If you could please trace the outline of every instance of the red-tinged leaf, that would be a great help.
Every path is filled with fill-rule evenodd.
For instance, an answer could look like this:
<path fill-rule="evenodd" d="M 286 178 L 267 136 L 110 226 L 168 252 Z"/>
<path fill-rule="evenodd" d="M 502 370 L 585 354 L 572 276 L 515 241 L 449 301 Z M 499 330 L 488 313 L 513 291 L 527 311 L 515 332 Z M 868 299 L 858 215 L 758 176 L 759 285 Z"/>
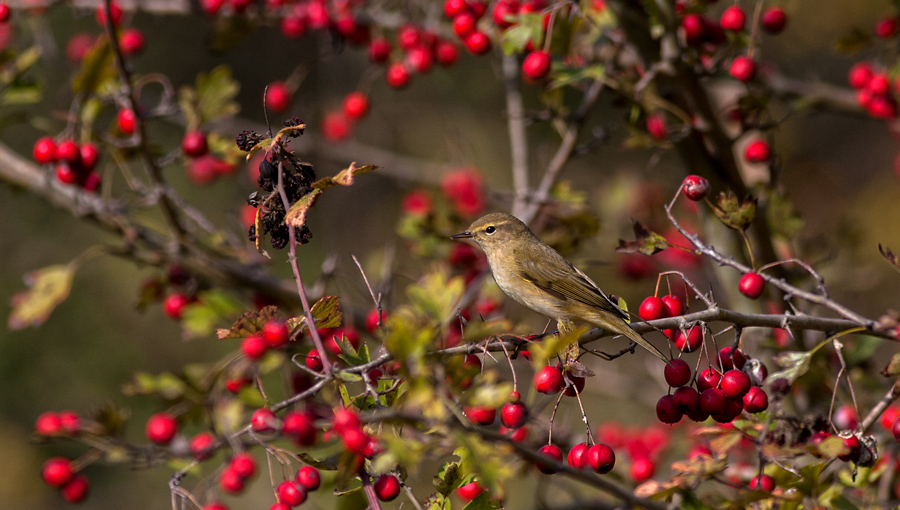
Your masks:
<path fill-rule="evenodd" d="M 68 297 L 76 268 L 75 264 L 53 265 L 32 272 L 25 275 L 24 280 L 29 289 L 15 294 L 11 299 L 12 311 L 8 319 L 8 328 L 14 330 L 18 330 L 29 326 L 36 327 L 40 325 L 47 319 L 54 309 Z"/>
<path fill-rule="evenodd" d="M 728 227 L 737 230 L 742 231 L 746 230 L 755 218 L 757 207 L 757 200 L 749 196 L 740 202 L 735 194 L 722 192 L 719 196 L 716 202 L 716 206 L 712 208 L 717 217 Z"/>
<path fill-rule="evenodd" d="M 230 329 L 217 329 L 217 335 L 219 339 L 240 338 L 244 338 L 252 336 L 262 330 L 264 324 L 274 318 L 277 311 L 277 307 L 273 305 L 265 307 L 258 311 L 252 311 L 244 313 L 234 324 Z"/>
<path fill-rule="evenodd" d="M 639 222 L 633 220 L 633 229 L 635 236 L 635 241 L 626 241 L 619 238 L 619 245 L 615 250 L 619 253 L 639 253 L 650 256 L 660 252 L 670 247 L 670 245 L 663 236 L 648 230 Z"/>
<path fill-rule="evenodd" d="M 886 261 L 892 265 L 894 269 L 900 272 L 900 256 L 894 254 L 890 248 L 884 247 L 879 243 L 878 247 L 879 251 Z"/>
<path fill-rule="evenodd" d="M 309 211 L 322 191 L 321 189 L 314 189 L 293 203 L 285 218 L 285 224 L 296 227 L 303 226 L 306 222 L 306 218 Z"/>

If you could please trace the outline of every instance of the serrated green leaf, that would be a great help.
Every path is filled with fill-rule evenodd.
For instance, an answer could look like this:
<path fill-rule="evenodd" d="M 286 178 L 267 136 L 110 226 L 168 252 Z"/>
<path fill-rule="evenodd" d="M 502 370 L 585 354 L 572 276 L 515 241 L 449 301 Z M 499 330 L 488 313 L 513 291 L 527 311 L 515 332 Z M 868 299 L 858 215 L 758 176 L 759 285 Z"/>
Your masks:
<path fill-rule="evenodd" d="M 543 43 L 543 15 L 539 14 L 521 14 L 516 17 L 516 24 L 504 31 L 501 43 L 503 52 L 507 55 L 511 55 L 522 52 L 531 41 L 535 47 L 540 47 Z"/>
<path fill-rule="evenodd" d="M 492 500 L 489 492 L 485 491 L 471 501 L 463 507 L 463 510 L 497 510 L 502 506 L 500 501 Z"/>
<path fill-rule="evenodd" d="M 198 130 L 202 124 L 237 114 L 241 106 L 235 101 L 241 85 L 232 76 L 230 68 L 221 64 L 208 73 L 199 73 L 194 87 L 184 86 L 179 91 L 179 103 L 187 121 L 187 130 Z"/>
<path fill-rule="evenodd" d="M 53 265 L 28 273 L 24 277 L 25 284 L 30 288 L 12 295 L 11 302 L 12 310 L 8 318 L 7 327 L 12 330 L 18 330 L 29 326 L 36 327 L 42 324 L 57 306 L 64 301 L 69 295 L 76 268 L 74 263 L 67 264 Z"/>
<path fill-rule="evenodd" d="M 458 487 L 459 477 L 459 462 L 445 462 L 434 477 L 432 481 L 435 488 L 440 494 L 447 496 L 456 488 Z"/>
<path fill-rule="evenodd" d="M 451 510 L 451 500 L 440 493 L 436 493 L 428 497 L 424 502 L 423 510 Z"/>
<path fill-rule="evenodd" d="M 340 300 L 339 296 L 326 296 L 321 298 L 311 307 L 310 312 L 315 322 L 318 329 L 339 327 L 342 320 L 342 313 L 339 308 Z"/>
<path fill-rule="evenodd" d="M 314 467 L 317 469 L 327 471 L 333 471 L 337 470 L 337 464 L 326 460 L 321 460 L 316 458 L 312 456 L 306 452 L 300 452 L 296 455 L 298 455 L 302 461 L 306 464 Z"/>
<path fill-rule="evenodd" d="M 791 201 L 784 192 L 776 190 L 769 195 L 766 207 L 767 219 L 773 234 L 789 241 L 803 227 L 803 220 L 796 212 Z"/>
<path fill-rule="evenodd" d="M 278 307 L 270 305 L 256 311 L 245 312 L 240 318 L 236 320 L 230 329 L 221 329 L 217 330 L 217 335 L 219 339 L 245 338 L 256 334 L 262 330 L 264 324 L 274 318 Z"/>

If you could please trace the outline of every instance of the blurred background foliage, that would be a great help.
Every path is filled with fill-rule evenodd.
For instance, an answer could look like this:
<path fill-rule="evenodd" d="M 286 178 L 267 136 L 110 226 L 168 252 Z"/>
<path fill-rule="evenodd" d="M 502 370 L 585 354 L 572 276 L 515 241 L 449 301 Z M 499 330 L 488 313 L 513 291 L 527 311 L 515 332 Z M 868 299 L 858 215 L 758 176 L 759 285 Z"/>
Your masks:
<path fill-rule="evenodd" d="M 326 35 L 314 34 L 289 42 L 272 26 L 258 27 L 227 54 L 213 54 L 205 50 L 212 28 L 205 16 L 136 14 L 132 25 L 146 33 L 147 50 L 132 63 L 137 74 L 157 72 L 167 75 L 176 86 L 193 83 L 196 73 L 227 63 L 240 85 L 241 112 L 231 132 L 264 123 L 261 100 L 264 85 L 296 72 L 302 76 L 290 112 L 309 124 L 302 158 L 312 163 L 320 177 L 334 174 L 353 160 L 385 167 L 323 197 L 309 218 L 314 241 L 299 248 L 301 271 L 309 283 L 316 279 L 327 256 L 336 255 L 336 273 L 327 291 L 343 295 L 345 311 L 366 311 L 372 304 L 349 254 L 359 255 L 371 277 L 378 278 L 386 246 L 396 249 L 395 297 L 422 274 L 425 265 L 406 252 L 396 233 L 402 196 L 416 186 L 435 190 L 443 171 L 460 166 L 475 166 L 496 194 L 490 209 L 509 210 L 510 155 L 498 54 L 480 58 L 463 54 L 456 66 L 416 76 L 407 91 L 393 91 L 367 61 L 364 49 L 346 48 L 338 52 Z M 209 338 L 182 342 L 178 324 L 165 317 L 159 307 L 136 311 L 140 283 L 160 271 L 106 255 L 86 263 L 75 278 L 72 294 L 41 328 L 14 331 L 0 329 L 0 449 L 6 468 L 0 480 L 0 507 L 31 510 L 63 507 L 56 493 L 43 488 L 37 475 L 41 461 L 54 454 L 81 454 L 80 447 L 60 442 L 36 448 L 28 444 L 35 417 L 45 410 L 74 409 L 87 415 L 110 399 L 132 409 L 134 421 L 128 436 L 142 437 L 141 425 L 154 408 L 151 399 L 123 397 L 117 390 L 136 371 L 174 370 L 189 362 L 215 359 L 238 344 Z M 805 222 L 799 236 L 812 263 L 823 272 L 835 299 L 872 318 L 897 304 L 897 277 L 876 252 L 878 242 L 900 250 L 900 184 L 895 166 L 899 142 L 886 125 L 861 114 L 831 113 L 790 114 L 776 103 L 774 117 L 782 119 L 772 136 L 783 187 Z M 663 148 L 625 150 L 627 110 L 607 101 L 589 122 L 608 131 L 609 138 L 598 150 L 572 160 L 562 176 L 585 194 L 601 221 L 599 236 L 586 240 L 572 257 L 608 291 L 625 296 L 634 311 L 642 298 L 653 292 L 654 279 L 631 281 L 621 275 L 613 249 L 618 238 L 630 235 L 630 218 L 655 218 L 691 166 Z M 791 21 L 783 36 L 762 38 L 761 59 L 795 78 L 821 80 L 844 87 L 848 67 L 866 55 L 837 54 L 832 47 L 852 26 L 869 27 L 890 8 L 889 1 L 790 0 L 783 3 Z M 24 273 L 47 265 L 67 262 L 91 245 L 111 239 L 90 224 L 59 211 L 28 194 L 0 184 L 0 308 L 8 316 L 10 296 L 23 289 Z M 24 155 L 43 132 L 36 125 L 60 126 L 71 99 L 67 85 L 75 69 L 64 57 L 65 42 L 77 32 L 100 33 L 91 11 L 58 7 L 16 25 L 15 41 L 41 40 L 45 50 L 55 50 L 33 74 L 45 88 L 43 102 L 27 111 L 33 122 L 4 122 L 1 139 Z M 100 467 L 92 469 L 93 493 L 82 508 L 167 508 L 169 503 L 166 468 L 135 473 Z M 215 221 L 245 238 L 238 216 L 246 196 L 257 188 L 244 170 L 205 187 L 190 183 L 179 165 L 164 168 L 169 182 Z M 320 135 L 320 122 L 325 112 L 338 108 L 345 94 L 358 89 L 370 93 L 372 113 L 357 125 L 340 159 Z M 559 141 L 545 125 L 530 127 L 532 182 L 536 182 Z M 391 163 L 354 154 L 356 143 L 434 164 L 398 178 Z M 652 420 L 652 397 L 589 412 L 597 417 Z M 607 388 L 588 387 L 587 392 L 629 393 L 623 374 L 641 361 L 628 359 L 602 366 Z M 259 482 L 241 499 L 240 508 L 265 507 L 272 501 L 266 483 Z M 157 144 L 174 147 L 180 141 L 180 130 L 159 128 L 151 132 Z M 288 278 L 285 252 L 275 252 L 270 269 Z M 507 303 L 508 310 L 541 329 L 542 320 Z M 527 107 L 538 107 L 538 88 L 525 85 Z M 316 494 L 324 508 L 336 504 L 330 495 Z M 510 489 L 509 508 L 517 508 L 517 492 Z M 644 413 L 629 412 L 644 405 Z"/>

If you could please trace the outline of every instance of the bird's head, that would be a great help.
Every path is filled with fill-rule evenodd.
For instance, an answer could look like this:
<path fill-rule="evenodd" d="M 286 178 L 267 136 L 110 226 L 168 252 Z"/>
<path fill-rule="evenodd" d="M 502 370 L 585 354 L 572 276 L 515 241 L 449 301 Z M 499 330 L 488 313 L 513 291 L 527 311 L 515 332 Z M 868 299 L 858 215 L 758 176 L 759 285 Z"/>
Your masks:
<path fill-rule="evenodd" d="M 489 213 L 473 222 L 464 232 L 451 236 L 453 240 L 472 239 L 488 254 L 493 249 L 514 246 L 518 243 L 529 240 L 535 237 L 528 227 L 519 219 L 509 214 L 503 213 Z"/>

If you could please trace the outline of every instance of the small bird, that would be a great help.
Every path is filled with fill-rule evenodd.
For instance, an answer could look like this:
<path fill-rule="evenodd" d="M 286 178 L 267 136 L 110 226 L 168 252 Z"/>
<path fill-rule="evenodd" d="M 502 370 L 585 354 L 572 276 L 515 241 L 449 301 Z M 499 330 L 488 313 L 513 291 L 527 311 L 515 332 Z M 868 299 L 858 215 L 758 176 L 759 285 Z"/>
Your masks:
<path fill-rule="evenodd" d="M 453 240 L 472 239 L 486 254 L 493 277 L 504 293 L 522 305 L 557 321 L 559 332 L 574 330 L 574 321 L 582 321 L 624 336 L 640 345 L 667 363 L 667 358 L 655 347 L 629 327 L 625 320 L 627 314 L 620 308 L 588 277 L 555 250 L 544 243 L 520 219 L 505 213 L 490 213 L 474 221 L 465 232 L 451 236 Z"/>

